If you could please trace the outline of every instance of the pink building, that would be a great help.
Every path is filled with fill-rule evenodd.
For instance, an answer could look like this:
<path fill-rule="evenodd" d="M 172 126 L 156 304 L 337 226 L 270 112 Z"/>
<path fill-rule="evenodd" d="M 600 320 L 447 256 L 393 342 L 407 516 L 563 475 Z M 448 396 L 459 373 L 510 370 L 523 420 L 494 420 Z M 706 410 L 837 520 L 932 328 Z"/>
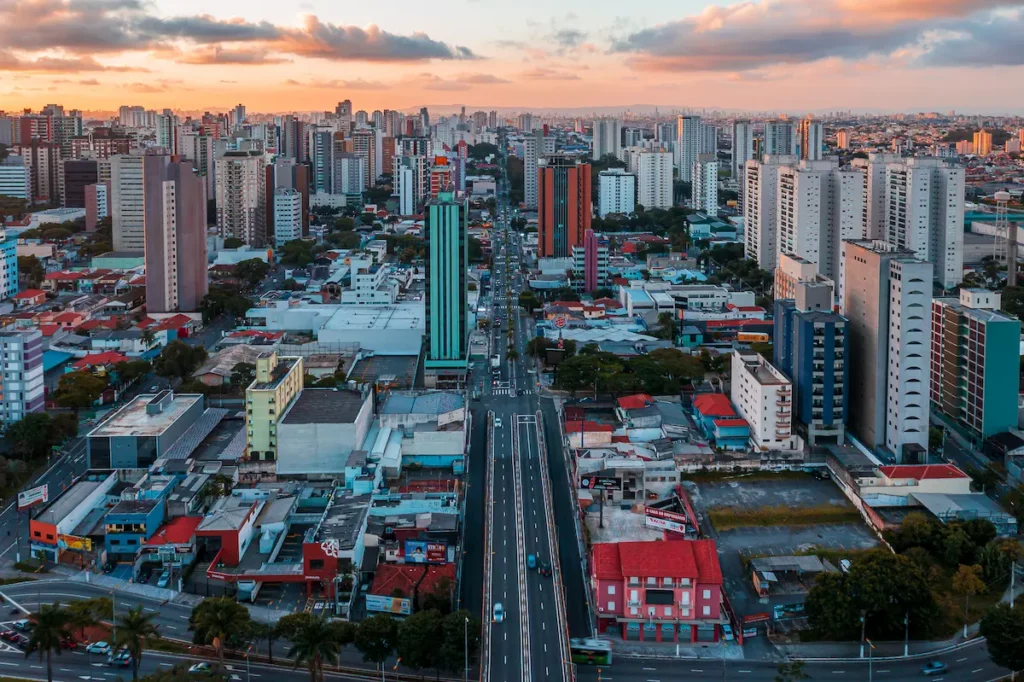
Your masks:
<path fill-rule="evenodd" d="M 95 231 L 100 220 L 110 215 L 110 181 L 106 182 L 86 185 L 84 189 L 85 198 L 86 220 L 86 230 L 90 232 Z"/>
<path fill-rule="evenodd" d="M 626 639 L 646 641 L 673 642 L 718 641 L 720 625 L 729 622 L 721 607 L 723 580 L 713 539 L 643 542 L 601 543 L 593 545 L 591 586 L 598 612 L 599 632 L 614 632 Z"/>

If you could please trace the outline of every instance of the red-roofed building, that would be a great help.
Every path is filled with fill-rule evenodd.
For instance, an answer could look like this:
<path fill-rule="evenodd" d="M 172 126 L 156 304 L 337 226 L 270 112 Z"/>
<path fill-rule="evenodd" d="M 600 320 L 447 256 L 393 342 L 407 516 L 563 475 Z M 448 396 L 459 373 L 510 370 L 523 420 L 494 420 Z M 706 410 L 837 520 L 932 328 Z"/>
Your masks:
<path fill-rule="evenodd" d="M 128 361 L 128 357 L 120 352 L 114 351 L 103 351 L 105 352 L 91 354 L 84 357 L 74 363 L 71 367 L 72 370 L 76 371 L 89 369 L 102 372 L 108 371 L 120 362 Z"/>
<path fill-rule="evenodd" d="M 936 464 L 932 465 L 904 465 L 882 466 L 878 468 L 880 479 L 860 479 L 859 484 L 860 496 L 891 495 L 904 496 L 920 493 L 970 494 L 971 478 L 956 466 L 949 464 Z"/>
<path fill-rule="evenodd" d="M 431 566 L 420 564 L 395 564 L 383 563 L 377 566 L 373 582 L 367 593 L 379 598 L 367 600 L 367 611 L 378 611 L 408 615 L 412 612 L 412 602 L 421 605 L 426 597 L 444 589 L 451 590 L 456 578 L 456 564 Z M 407 600 L 404 604 L 400 600 Z"/>
<path fill-rule="evenodd" d="M 20 308 L 38 305 L 46 302 L 46 291 L 39 289 L 27 289 L 20 292 L 13 297 L 15 307 Z"/>
<path fill-rule="evenodd" d="M 879 471 L 887 478 L 892 480 L 907 479 L 922 480 L 945 479 L 960 479 L 969 478 L 967 474 L 952 464 L 934 464 L 932 465 L 896 465 L 879 467 Z"/>
<path fill-rule="evenodd" d="M 140 553 L 154 555 L 152 561 L 160 561 L 164 564 L 177 563 L 184 565 L 191 563 L 195 553 L 196 530 L 203 521 L 203 517 L 198 515 L 176 517 L 159 527 L 154 535 L 144 542 Z"/>
<path fill-rule="evenodd" d="M 702 393 L 693 397 L 693 416 L 704 436 L 716 445 L 728 450 L 744 450 L 747 446 L 750 434 L 750 427 L 747 421 L 739 417 L 727 396 L 720 393 Z"/>
<path fill-rule="evenodd" d="M 599 633 L 612 632 L 626 639 L 639 639 L 643 641 L 676 642 L 718 641 L 720 625 L 729 622 L 722 608 L 722 590 L 723 580 L 714 540 L 681 540 L 673 541 L 598 543 L 592 547 L 591 583 L 595 591 L 594 601 L 598 609 Z"/>
<path fill-rule="evenodd" d="M 649 395 L 641 393 L 622 397 L 617 400 L 618 407 L 621 409 L 640 409 L 648 406 L 653 403 L 653 398 Z"/>
<path fill-rule="evenodd" d="M 593 301 L 593 305 L 604 307 L 608 311 L 621 309 L 623 307 L 619 301 L 611 298 L 600 298 Z M 627 280 L 623 280 L 624 283 Z"/>
<path fill-rule="evenodd" d="M 565 426 L 565 431 L 568 436 L 570 447 L 578 448 L 585 447 L 597 447 L 610 444 L 612 441 L 613 425 L 589 421 L 566 421 Z"/>
<path fill-rule="evenodd" d="M 84 322 L 75 329 L 75 333 L 81 335 L 87 335 L 93 330 L 105 331 L 116 330 L 118 327 L 118 318 L 109 317 L 107 318 L 93 318 Z"/>
<path fill-rule="evenodd" d="M 46 274 L 41 285 L 42 289 L 49 291 L 77 291 L 79 281 L 83 276 L 81 272 L 61 271 Z"/>

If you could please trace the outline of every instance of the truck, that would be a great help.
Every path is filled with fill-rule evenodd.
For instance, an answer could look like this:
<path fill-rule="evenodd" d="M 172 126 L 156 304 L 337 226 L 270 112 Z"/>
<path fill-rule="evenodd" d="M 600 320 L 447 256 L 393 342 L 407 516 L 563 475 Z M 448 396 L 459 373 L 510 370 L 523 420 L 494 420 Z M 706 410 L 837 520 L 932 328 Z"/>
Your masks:
<path fill-rule="evenodd" d="M 492 370 L 500 368 L 500 354 L 494 353 L 490 359 L 490 363 Z"/>

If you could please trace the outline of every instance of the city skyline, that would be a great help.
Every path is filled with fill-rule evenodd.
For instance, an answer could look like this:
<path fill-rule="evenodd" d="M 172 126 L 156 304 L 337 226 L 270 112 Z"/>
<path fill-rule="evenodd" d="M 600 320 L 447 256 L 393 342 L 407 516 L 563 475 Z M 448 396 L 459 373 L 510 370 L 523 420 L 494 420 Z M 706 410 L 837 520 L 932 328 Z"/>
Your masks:
<path fill-rule="evenodd" d="M 104 0 L 12 0 L 0 9 L 0 108 L 38 107 L 57 96 L 87 111 L 111 111 L 128 102 L 154 108 L 223 109 L 243 100 L 251 111 L 323 110 L 344 96 L 365 110 L 465 102 L 491 108 L 600 108 L 641 101 L 660 106 L 740 110 L 821 111 L 825 110 L 1010 112 L 1024 104 L 1024 96 L 1001 86 L 1020 75 L 1022 60 L 1012 42 L 1024 24 L 1021 0 L 922 2 L 918 0 L 827 0 L 828 7 L 805 8 L 795 0 L 764 0 L 748 2 L 651 1 L 641 12 L 622 18 L 619 5 L 608 0 L 562 2 L 557 12 L 535 0 L 528 0 L 505 12 L 479 0 L 441 0 L 431 12 L 395 12 L 383 17 L 373 6 L 346 7 L 344 13 L 323 0 L 301 2 L 296 11 L 280 5 L 225 0 L 212 15 L 199 0 Z"/>

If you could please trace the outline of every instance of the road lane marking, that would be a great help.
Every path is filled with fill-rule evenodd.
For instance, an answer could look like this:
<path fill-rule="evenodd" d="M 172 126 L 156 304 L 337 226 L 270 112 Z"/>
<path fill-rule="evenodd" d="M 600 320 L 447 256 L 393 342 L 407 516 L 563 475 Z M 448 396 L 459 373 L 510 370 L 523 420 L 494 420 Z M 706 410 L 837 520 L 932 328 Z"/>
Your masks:
<path fill-rule="evenodd" d="M 968 660 L 965 656 L 964 658 L 960 658 L 955 661 L 958 663 L 963 662 Z"/>

